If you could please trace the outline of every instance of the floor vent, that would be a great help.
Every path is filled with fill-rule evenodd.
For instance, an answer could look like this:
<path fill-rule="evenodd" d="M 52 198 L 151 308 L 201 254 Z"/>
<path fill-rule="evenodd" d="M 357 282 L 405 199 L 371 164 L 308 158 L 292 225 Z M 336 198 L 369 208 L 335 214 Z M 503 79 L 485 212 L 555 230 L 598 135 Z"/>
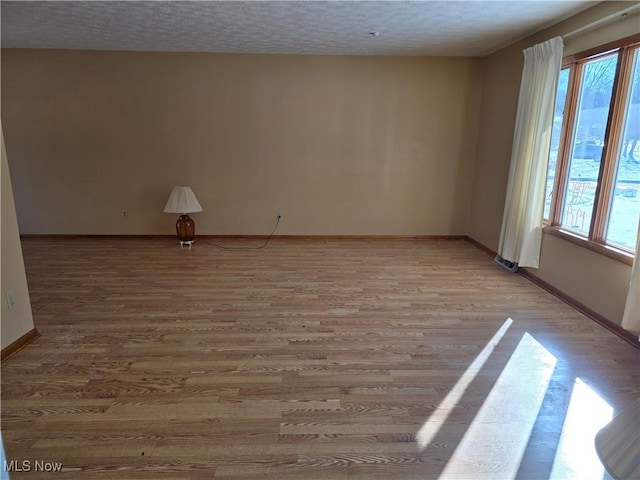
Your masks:
<path fill-rule="evenodd" d="M 505 259 L 499 255 L 495 256 L 494 261 L 509 271 L 514 273 L 518 271 L 518 264 Z"/>

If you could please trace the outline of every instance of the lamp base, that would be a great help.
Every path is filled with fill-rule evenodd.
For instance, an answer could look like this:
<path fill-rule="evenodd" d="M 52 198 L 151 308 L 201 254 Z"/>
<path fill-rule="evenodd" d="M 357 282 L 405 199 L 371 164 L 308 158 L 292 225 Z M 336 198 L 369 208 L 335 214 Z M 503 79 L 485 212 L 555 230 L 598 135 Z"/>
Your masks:
<path fill-rule="evenodd" d="M 176 223 L 176 232 L 181 246 L 187 245 L 191 246 L 194 240 L 195 232 L 195 222 L 186 214 L 182 214 L 178 219 Z"/>

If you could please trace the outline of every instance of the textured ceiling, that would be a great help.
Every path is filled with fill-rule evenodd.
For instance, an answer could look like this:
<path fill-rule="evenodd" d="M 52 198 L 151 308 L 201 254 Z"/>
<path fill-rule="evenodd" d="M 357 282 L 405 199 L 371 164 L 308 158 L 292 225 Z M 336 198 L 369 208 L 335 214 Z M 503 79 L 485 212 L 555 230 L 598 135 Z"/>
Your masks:
<path fill-rule="evenodd" d="M 479 56 L 486 55 L 549 25 L 598 3 L 578 0 L 562 1 L 245 1 L 67 1 L 31 2 L 2 0 L 1 5 L 1 47 L 18 48 L 35 48 L 252 53 L 368 55 L 450 55 Z M 381 32 L 377 38 L 369 32 Z"/>

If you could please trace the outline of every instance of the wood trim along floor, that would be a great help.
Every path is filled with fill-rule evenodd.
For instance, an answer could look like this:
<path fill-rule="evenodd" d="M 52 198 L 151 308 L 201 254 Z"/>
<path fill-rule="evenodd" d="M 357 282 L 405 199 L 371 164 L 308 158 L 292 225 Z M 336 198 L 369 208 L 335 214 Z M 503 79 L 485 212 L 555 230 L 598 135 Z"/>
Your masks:
<path fill-rule="evenodd" d="M 519 269 L 518 273 L 536 285 L 555 296 L 600 325 L 606 329 L 617 335 L 638 349 L 640 349 L 640 342 L 637 337 L 633 333 L 626 330 L 617 324 L 596 312 L 577 300 L 571 297 L 547 282 L 543 280 L 533 273 L 525 269 Z"/>
<path fill-rule="evenodd" d="M 360 241 L 365 240 L 470 240 L 468 236 L 464 235 L 284 235 L 272 235 L 271 238 L 278 239 L 303 240 L 356 240 Z M 149 238 L 176 238 L 176 235 L 164 234 L 134 234 L 130 235 L 124 234 L 21 234 L 20 238 L 37 239 L 95 238 L 124 239 Z M 209 240 L 216 239 L 225 239 L 252 240 L 263 239 L 271 235 L 267 234 L 197 234 L 196 239 L 200 238 Z M 481 246 L 478 242 L 477 246 Z"/>
<path fill-rule="evenodd" d="M 474 239 L 472 237 L 466 236 L 467 241 L 493 258 L 497 255 L 497 252 L 493 251 L 493 250 Z"/>
<path fill-rule="evenodd" d="M 635 334 L 624 329 L 619 325 L 596 312 L 539 277 L 530 271 L 523 268 L 519 268 L 518 273 L 533 283 L 561 300 L 573 308 L 611 332 L 623 339 L 638 349 L 640 349 L 640 341 Z M 491 257 L 495 257 L 498 254 L 471 237 L 467 236 L 467 241 L 486 253 Z"/>
<path fill-rule="evenodd" d="M 3 362 L 19 351 L 25 347 L 40 336 L 39 332 L 34 328 L 13 342 L 3 349 L 2 348 L 0 356 L 1 360 L 0 361 Z"/>

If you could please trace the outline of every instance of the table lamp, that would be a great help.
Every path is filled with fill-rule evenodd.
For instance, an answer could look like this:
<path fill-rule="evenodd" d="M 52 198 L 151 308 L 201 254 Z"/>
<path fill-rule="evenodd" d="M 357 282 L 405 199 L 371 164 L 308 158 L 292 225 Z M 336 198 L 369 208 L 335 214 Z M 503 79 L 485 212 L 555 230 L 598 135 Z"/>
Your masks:
<path fill-rule="evenodd" d="M 180 215 L 176 223 L 176 232 L 181 246 L 187 245 L 191 246 L 194 242 L 195 228 L 195 222 L 189 217 L 188 213 L 194 213 L 203 211 L 203 210 L 192 190 L 189 186 L 175 186 L 172 191 L 164 209 L 164 213 L 179 213 Z"/>

